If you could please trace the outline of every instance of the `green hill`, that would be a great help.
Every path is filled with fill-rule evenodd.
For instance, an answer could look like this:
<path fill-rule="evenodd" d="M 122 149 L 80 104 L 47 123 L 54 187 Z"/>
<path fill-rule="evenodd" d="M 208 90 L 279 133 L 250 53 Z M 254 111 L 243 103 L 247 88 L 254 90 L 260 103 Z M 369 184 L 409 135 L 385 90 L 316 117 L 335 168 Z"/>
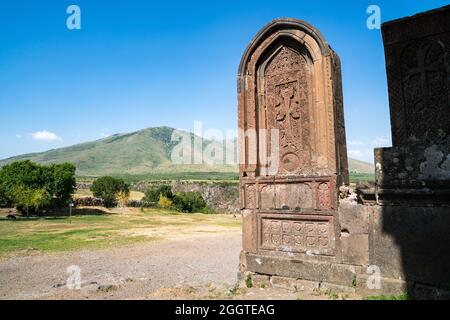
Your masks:
<path fill-rule="evenodd" d="M 370 163 L 363 161 L 349 158 L 349 169 L 350 173 L 365 173 L 374 174 L 375 168 L 374 170 L 374 165 Z"/>
<path fill-rule="evenodd" d="M 147 178 L 194 178 L 205 179 L 217 176 L 217 178 L 237 178 L 237 166 L 231 165 L 172 165 L 170 157 L 173 148 L 178 142 L 171 141 L 172 134 L 175 129 L 168 127 L 156 127 L 125 134 L 116 134 L 107 138 L 63 148 L 55 149 L 44 152 L 21 155 L 0 161 L 0 167 L 10 162 L 27 159 L 43 164 L 66 162 L 74 163 L 77 168 L 77 175 L 86 177 L 90 176 L 111 175 L 129 176 Z M 350 171 L 362 173 L 373 173 L 373 165 L 361 161 L 350 159 L 349 163 Z M 211 141 L 204 140 L 204 146 L 210 145 Z M 186 132 L 193 139 L 194 135 Z M 202 150 L 195 150 L 196 154 Z"/>

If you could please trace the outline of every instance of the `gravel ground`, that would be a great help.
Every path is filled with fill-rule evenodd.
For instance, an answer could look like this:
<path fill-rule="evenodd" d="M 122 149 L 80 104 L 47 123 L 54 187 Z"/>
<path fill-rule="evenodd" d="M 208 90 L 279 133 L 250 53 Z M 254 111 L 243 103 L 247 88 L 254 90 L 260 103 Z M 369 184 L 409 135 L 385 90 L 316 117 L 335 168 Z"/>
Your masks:
<path fill-rule="evenodd" d="M 37 254 L 14 256 L 0 261 L 0 299 L 191 299 L 216 299 L 263 300 L 272 299 L 299 300 L 361 299 L 354 295 L 333 295 L 323 292 L 295 292 L 278 288 L 254 288 L 237 287 L 237 277 L 239 253 L 241 248 L 241 234 L 237 230 L 226 233 L 206 233 L 202 235 L 185 236 L 181 238 L 105 250 L 86 250 L 68 253 L 48 254 Z M 68 270 L 71 266 L 80 269 L 81 289 L 70 290 L 67 285 L 70 274 Z"/>
<path fill-rule="evenodd" d="M 107 250 L 87 250 L 58 254 L 41 254 L 25 256 L 14 256 L 0 262 L 0 299 L 123 299 L 158 298 L 158 292 L 166 292 L 164 288 L 188 288 L 197 287 L 232 288 L 237 279 L 238 261 L 241 244 L 241 232 L 232 232 L 225 234 L 208 234 L 175 240 L 170 240 L 126 247 L 115 248 Z M 71 266 L 79 266 L 81 278 L 81 290 L 71 290 L 66 286 L 69 275 L 67 268 Z M 187 290 L 181 290 L 184 295 Z"/>

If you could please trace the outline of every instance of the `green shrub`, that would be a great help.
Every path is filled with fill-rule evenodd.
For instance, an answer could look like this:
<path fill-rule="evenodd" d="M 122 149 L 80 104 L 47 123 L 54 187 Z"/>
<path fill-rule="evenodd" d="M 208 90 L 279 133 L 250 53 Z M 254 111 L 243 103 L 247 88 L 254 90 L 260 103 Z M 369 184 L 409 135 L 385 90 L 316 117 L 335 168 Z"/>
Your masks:
<path fill-rule="evenodd" d="M 251 274 L 248 274 L 245 280 L 246 287 L 248 288 L 252 288 L 253 286 L 253 282 Z"/>
<path fill-rule="evenodd" d="M 179 192 L 174 195 L 173 200 L 173 204 L 176 209 L 182 212 L 186 212 L 190 213 L 195 212 L 207 212 L 207 205 L 201 194 L 198 192 Z"/>
<path fill-rule="evenodd" d="M 103 200 L 106 207 L 113 207 L 117 205 L 119 200 L 125 198 L 129 196 L 129 185 L 125 183 L 123 179 L 119 179 L 108 176 L 104 176 L 96 179 L 91 187 L 91 190 L 94 196 Z"/>
<path fill-rule="evenodd" d="M 170 200 L 172 200 L 174 196 L 171 190 L 171 186 L 169 185 L 159 185 L 161 186 L 151 188 L 146 191 L 144 196 L 143 201 L 153 203 L 158 203 L 161 195 Z"/>
<path fill-rule="evenodd" d="M 172 201 L 163 195 L 161 194 L 158 202 L 158 206 L 162 208 L 171 208 L 173 203 L 172 202 Z"/>

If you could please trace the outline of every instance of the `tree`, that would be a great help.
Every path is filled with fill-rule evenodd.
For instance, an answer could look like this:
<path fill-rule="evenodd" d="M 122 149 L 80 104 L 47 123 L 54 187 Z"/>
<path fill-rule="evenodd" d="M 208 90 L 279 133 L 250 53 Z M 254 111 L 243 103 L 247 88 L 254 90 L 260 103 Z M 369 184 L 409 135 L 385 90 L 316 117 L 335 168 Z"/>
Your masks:
<path fill-rule="evenodd" d="M 17 199 L 22 199 L 21 204 L 25 203 L 21 195 L 17 195 L 20 189 L 23 193 L 31 196 L 31 191 L 36 195 L 41 195 L 45 194 L 50 196 L 50 202 L 44 201 L 45 205 L 36 206 L 35 211 L 46 207 L 60 205 L 66 205 L 71 198 L 75 190 L 75 166 L 69 163 L 57 164 L 53 164 L 49 166 L 45 166 L 26 160 L 13 162 L 4 166 L 0 171 L 0 205 L 9 205 L 17 203 Z M 43 196 L 42 199 L 47 200 L 47 196 Z M 33 207 L 27 205 L 28 208 Z"/>
<path fill-rule="evenodd" d="M 14 187 L 13 194 L 13 202 L 17 209 L 23 212 L 26 212 L 28 218 L 31 210 L 34 212 L 46 207 L 50 205 L 51 201 L 51 197 L 45 188 L 34 189 L 23 185 L 18 186 Z"/>
<path fill-rule="evenodd" d="M 9 200 L 13 200 L 13 193 L 15 188 L 19 186 L 25 186 L 33 189 L 37 189 L 43 187 L 44 183 L 43 171 L 41 166 L 28 160 L 20 161 L 13 162 L 4 166 L 0 171 L 0 180 L 2 183 L 4 189 L 5 195 Z"/>
<path fill-rule="evenodd" d="M 46 171 L 45 178 L 46 189 L 58 200 L 60 205 L 66 205 L 69 203 L 76 188 L 76 181 L 75 176 L 76 168 L 73 164 L 67 163 L 60 164 L 53 164 L 49 167 L 45 167 L 44 171 Z"/>
<path fill-rule="evenodd" d="M 91 190 L 94 196 L 95 197 L 103 199 L 106 207 L 112 207 L 116 206 L 120 198 L 129 197 L 129 185 L 125 183 L 122 179 L 117 179 L 109 176 L 105 176 L 99 178 L 95 180 L 91 188 Z"/>
<path fill-rule="evenodd" d="M 1 181 L 0 182 L 0 207 L 9 207 L 7 206 L 11 203 L 10 201 L 6 196 L 5 190 L 3 185 Z"/>

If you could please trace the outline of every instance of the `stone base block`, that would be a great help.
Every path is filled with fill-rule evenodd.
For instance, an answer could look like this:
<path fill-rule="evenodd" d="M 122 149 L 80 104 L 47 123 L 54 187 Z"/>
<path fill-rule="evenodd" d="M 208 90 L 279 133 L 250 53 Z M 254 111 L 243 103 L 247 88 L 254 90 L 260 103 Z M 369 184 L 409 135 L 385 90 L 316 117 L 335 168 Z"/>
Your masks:
<path fill-rule="evenodd" d="M 356 292 L 355 288 L 346 286 L 339 285 L 328 283 L 320 283 L 320 291 L 322 292 L 334 294 L 353 294 Z"/>
<path fill-rule="evenodd" d="M 246 270 L 254 273 L 270 275 L 288 278 L 306 280 L 318 282 L 324 282 L 347 286 L 351 286 L 356 275 L 360 271 L 358 267 L 347 265 L 337 264 L 326 262 L 299 260 L 289 259 L 278 257 L 258 255 L 244 252 L 241 256 L 241 264 L 246 266 Z"/>

